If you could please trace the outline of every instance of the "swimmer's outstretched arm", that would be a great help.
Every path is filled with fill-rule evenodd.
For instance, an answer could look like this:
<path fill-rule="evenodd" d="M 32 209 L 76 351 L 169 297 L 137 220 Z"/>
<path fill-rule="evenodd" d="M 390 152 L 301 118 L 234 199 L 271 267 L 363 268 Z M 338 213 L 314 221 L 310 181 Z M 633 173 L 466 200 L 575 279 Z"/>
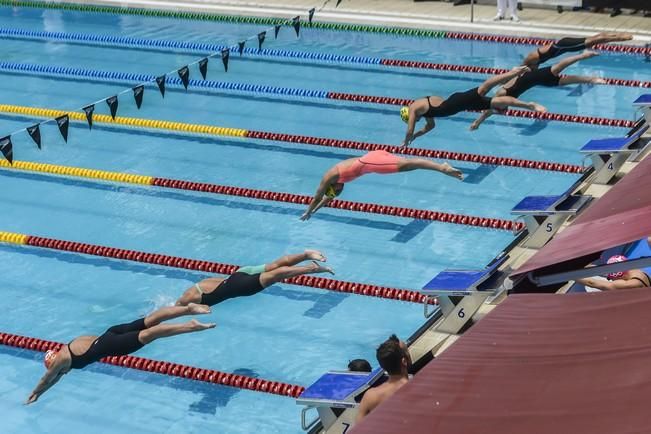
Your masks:
<path fill-rule="evenodd" d="M 475 130 L 487 119 L 493 114 L 493 110 L 488 109 L 490 110 L 484 110 L 480 116 L 474 121 L 473 122 L 470 127 L 470 131 Z"/>
<path fill-rule="evenodd" d="M 423 135 L 427 133 L 432 130 L 435 126 L 434 120 L 431 118 L 425 118 L 426 123 L 422 129 L 415 133 L 414 132 L 416 120 L 416 115 L 413 109 L 410 108 L 409 118 L 407 131 L 405 136 L 405 140 L 402 142 L 401 146 L 409 146 L 414 139 Z"/>
<path fill-rule="evenodd" d="M 579 279 L 575 281 L 585 286 L 587 286 L 605 291 L 621 289 L 632 289 L 640 287 L 640 282 L 633 279 L 628 280 L 620 279 L 612 281 L 590 278 L 585 278 L 583 279 Z"/>
<path fill-rule="evenodd" d="M 333 176 L 328 176 L 328 172 L 322 179 L 318 188 L 307 210 L 300 218 L 303 221 L 308 220 L 312 214 L 322 207 L 326 205 L 332 200 L 324 195 L 329 185 L 336 181 Z"/>
<path fill-rule="evenodd" d="M 37 401 L 40 396 L 51 387 L 58 382 L 60 378 L 64 375 L 63 368 L 63 364 L 55 360 L 52 365 L 47 371 L 41 379 L 24 404 L 27 405 Z"/>

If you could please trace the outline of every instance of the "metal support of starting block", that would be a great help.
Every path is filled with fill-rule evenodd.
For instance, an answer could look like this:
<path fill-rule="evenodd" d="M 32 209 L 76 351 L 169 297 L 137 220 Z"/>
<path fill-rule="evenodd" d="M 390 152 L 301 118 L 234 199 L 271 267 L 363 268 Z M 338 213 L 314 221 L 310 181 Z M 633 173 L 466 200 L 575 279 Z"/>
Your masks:
<path fill-rule="evenodd" d="M 485 301 L 496 294 L 496 289 L 489 289 L 495 282 L 496 271 L 506 260 L 509 256 L 503 255 L 495 260 L 486 268 L 479 270 L 452 270 L 448 269 L 441 272 L 425 285 L 420 292 L 428 296 L 428 300 L 435 296 L 438 298 L 443 317 L 442 321 L 436 327 L 437 332 L 452 334 L 458 334 L 471 319 Z M 425 315 L 428 316 L 428 301 L 425 299 Z"/>
<path fill-rule="evenodd" d="M 636 115 L 638 110 L 642 111 L 644 117 L 647 125 L 651 125 L 651 94 L 642 94 L 632 103 L 636 110 Z"/>
<path fill-rule="evenodd" d="M 634 133 L 627 137 L 623 137 L 591 140 L 582 147 L 580 151 L 585 154 L 583 166 L 587 158 L 591 159 L 595 172 L 592 178 L 592 183 L 604 185 L 608 184 L 617 173 L 626 161 L 639 157 L 646 149 L 649 142 L 641 137 L 649 129 L 649 125 L 642 125 Z"/>
<path fill-rule="evenodd" d="M 539 248 L 546 244 L 568 218 L 576 214 L 585 206 L 589 203 L 592 197 L 585 195 L 573 195 L 569 193 L 575 189 L 574 185 L 563 194 L 554 196 L 527 196 L 512 209 L 511 214 L 516 215 L 524 220 L 529 235 L 523 243 L 523 247 L 535 248 Z"/>

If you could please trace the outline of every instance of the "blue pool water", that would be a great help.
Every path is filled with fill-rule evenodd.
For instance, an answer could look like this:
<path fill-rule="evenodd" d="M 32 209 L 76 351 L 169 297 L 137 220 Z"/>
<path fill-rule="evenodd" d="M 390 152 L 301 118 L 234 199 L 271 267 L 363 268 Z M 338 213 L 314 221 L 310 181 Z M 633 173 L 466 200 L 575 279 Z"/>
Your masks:
<path fill-rule="evenodd" d="M 512 241 L 511 233 L 329 209 L 318 213 L 308 222 L 298 221 L 304 207 L 288 204 L 71 179 L 2 170 L 0 174 L 3 211 L 0 215 L 1 230 L 243 265 L 260 263 L 309 247 L 324 250 L 341 280 L 417 289 L 444 268 L 482 267 Z M 392 332 L 406 338 L 422 324 L 422 306 L 289 285 L 274 285 L 255 297 L 234 299 L 214 307 L 210 320 L 219 324 L 215 330 L 159 341 L 139 351 L 137 355 L 307 386 L 328 369 L 344 369 L 349 359 L 364 357 L 375 363 L 374 348 Z M 176 379 L 98 364 L 71 375 L 29 408 L 21 405 L 42 373 L 42 354 L 0 346 L 0 400 L 7 432 L 51 432 L 53 425 L 69 432 L 158 432 L 299 433 L 299 409 L 292 399 Z M 67 145 L 51 124 L 42 128 L 44 147 L 39 151 L 25 134 L 13 137 L 15 159 L 312 195 L 323 172 L 340 160 L 361 154 L 351 150 L 233 138 L 201 137 L 162 131 L 154 132 L 96 124 L 91 132 L 83 123 L 72 123 Z M 0 331 L 65 342 L 82 333 L 99 333 L 112 324 L 128 321 L 174 301 L 183 290 L 206 274 L 23 247 L 0 246 L 0 281 L 8 307 L 0 320 Z M 233 92 L 168 89 L 164 101 L 152 85 L 147 86 L 143 109 L 138 111 L 129 94 L 120 98 L 119 115 L 392 144 L 400 143 L 405 131 L 396 108 L 273 95 L 237 94 Z M 365 177 L 346 188 L 345 199 L 508 219 L 510 210 L 524 195 L 560 193 L 577 179 L 576 175 L 454 162 L 468 175 L 465 182 L 425 172 Z M 443 95 L 479 85 L 483 75 L 462 74 L 233 56 L 226 75 L 218 59 L 211 60 L 208 79 L 309 89 L 412 98 L 433 93 Z M 471 113 L 439 121 L 435 131 L 416 141 L 414 146 L 578 164 L 582 161 L 577 149 L 591 138 L 625 133 L 619 128 L 496 117 L 474 133 L 467 131 Z M 531 47 L 477 42 L 409 38 L 304 29 L 298 41 L 286 27 L 275 42 L 270 34 L 265 47 L 305 51 L 504 67 L 515 65 Z M 13 28 L 231 44 L 263 29 L 258 26 L 0 7 L 1 25 Z M 159 51 L 3 38 L 3 61 L 159 75 L 197 59 L 197 55 Z M 119 92 L 133 83 L 69 79 L 54 76 L 0 73 L 0 103 L 70 110 Z M 560 89 L 534 89 L 526 96 L 557 112 L 632 119 L 630 103 L 640 92 L 634 88 L 577 86 Z M 567 72 L 646 80 L 651 78 L 640 57 L 605 54 L 573 68 Z M 29 125 L 35 119 L 0 114 L 0 127 L 5 134 Z M 97 113 L 109 112 L 104 103 L 97 105 Z"/>

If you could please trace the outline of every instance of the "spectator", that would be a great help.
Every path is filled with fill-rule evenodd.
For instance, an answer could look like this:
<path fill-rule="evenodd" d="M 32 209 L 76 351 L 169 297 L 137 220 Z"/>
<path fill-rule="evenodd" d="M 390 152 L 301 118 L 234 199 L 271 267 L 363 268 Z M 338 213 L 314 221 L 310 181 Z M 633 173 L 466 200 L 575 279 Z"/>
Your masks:
<path fill-rule="evenodd" d="M 355 359 L 351 361 L 350 361 L 348 365 L 348 370 L 354 372 L 372 372 L 372 368 L 370 364 L 367 360 L 363 359 Z"/>
<path fill-rule="evenodd" d="M 368 390 L 364 395 L 360 404 L 356 419 L 356 423 L 363 419 L 364 417 L 408 382 L 408 371 L 411 364 L 411 360 L 408 349 L 405 343 L 399 340 L 395 335 L 391 335 L 387 340 L 378 347 L 376 354 L 379 365 L 388 373 L 389 378 L 386 382 L 379 386 Z"/>
<path fill-rule="evenodd" d="M 505 19 L 506 13 L 507 8 L 510 14 L 510 19 L 515 22 L 519 22 L 520 20 L 517 14 L 517 8 L 518 4 L 517 0 L 497 0 L 497 14 L 493 20 L 498 21 Z"/>
<path fill-rule="evenodd" d="M 629 289 L 647 287 L 651 287 L 651 278 L 643 271 L 639 269 L 635 269 L 626 271 L 607 274 L 607 280 L 591 278 L 578 279 L 577 282 L 585 286 L 598 289 L 604 291 L 622 289 Z M 620 255 L 615 255 L 608 259 L 607 264 L 627 261 L 627 257 Z"/>

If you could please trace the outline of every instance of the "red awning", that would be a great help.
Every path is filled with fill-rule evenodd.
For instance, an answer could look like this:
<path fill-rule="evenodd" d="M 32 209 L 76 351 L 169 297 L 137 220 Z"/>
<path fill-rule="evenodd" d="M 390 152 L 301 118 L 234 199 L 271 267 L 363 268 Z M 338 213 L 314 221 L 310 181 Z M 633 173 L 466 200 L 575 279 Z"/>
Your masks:
<path fill-rule="evenodd" d="M 353 430 L 353 434 L 440 434 L 551 434 L 614 434 L 650 432 L 651 414 L 648 408 L 648 399 L 651 395 L 651 326 L 649 318 L 651 307 L 651 288 L 598 293 L 512 295 L 474 326 L 438 358 L 429 363 L 409 383 L 376 409 Z"/>
<path fill-rule="evenodd" d="M 557 235 L 522 266 L 512 274 L 516 275 L 536 271 L 536 275 L 562 271 L 572 268 L 579 268 L 586 265 L 606 249 L 651 236 L 651 158 L 646 158 L 635 167 L 632 171 L 616 184 L 603 196 L 594 202 L 569 226 Z"/>

